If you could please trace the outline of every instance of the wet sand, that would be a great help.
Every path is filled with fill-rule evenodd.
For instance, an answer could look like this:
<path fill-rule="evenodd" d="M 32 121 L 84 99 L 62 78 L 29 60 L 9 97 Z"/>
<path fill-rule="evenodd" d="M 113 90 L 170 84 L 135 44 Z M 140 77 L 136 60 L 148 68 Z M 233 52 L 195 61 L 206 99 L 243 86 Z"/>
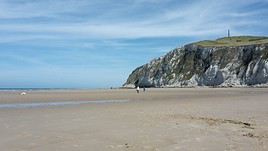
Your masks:
<path fill-rule="evenodd" d="M 184 89 L 149 89 L 144 93 L 136 94 L 135 90 L 68 90 L 34 91 L 27 92 L 27 95 L 20 95 L 20 91 L 0 91 L 0 106 L 6 104 L 23 104 L 60 102 L 118 100 L 129 100 L 121 102 L 72 104 L 57 106 L 36 107 L 26 108 L 0 108 L 0 150 L 17 151 L 23 150 L 30 151 L 49 151 L 53 150 L 72 151 L 76 150 L 83 151 L 93 150 L 94 151 L 116 151 L 120 150 L 141 151 L 167 151 L 171 150 L 192 151 L 198 150 L 213 151 L 230 151 L 234 150 L 241 151 L 268 151 L 268 88 L 223 88 L 219 89 L 203 88 L 188 88 Z"/>

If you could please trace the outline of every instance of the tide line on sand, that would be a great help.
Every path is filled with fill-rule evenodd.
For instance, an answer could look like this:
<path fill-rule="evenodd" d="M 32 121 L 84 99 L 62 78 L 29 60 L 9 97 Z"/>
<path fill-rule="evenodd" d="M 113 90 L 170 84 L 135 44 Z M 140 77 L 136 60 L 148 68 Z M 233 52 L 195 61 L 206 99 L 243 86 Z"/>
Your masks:
<path fill-rule="evenodd" d="M 130 101 L 128 100 L 97 100 L 95 101 L 73 101 L 55 102 L 47 102 L 29 103 L 20 103 L 4 104 L 0 104 L 0 109 L 10 109 L 15 108 L 13 109 L 28 108 L 39 108 L 43 107 L 58 106 L 76 105 L 87 104 L 98 104 L 115 103 L 124 103 Z"/>

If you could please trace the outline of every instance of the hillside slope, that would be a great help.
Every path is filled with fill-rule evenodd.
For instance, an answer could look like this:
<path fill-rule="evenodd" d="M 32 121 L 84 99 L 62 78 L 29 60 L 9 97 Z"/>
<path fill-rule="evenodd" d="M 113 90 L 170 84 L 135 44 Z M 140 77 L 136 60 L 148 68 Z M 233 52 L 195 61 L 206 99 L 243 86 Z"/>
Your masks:
<path fill-rule="evenodd" d="M 146 87 L 182 87 L 205 86 L 240 86 L 263 85 L 268 84 L 268 38 L 266 37 L 238 36 L 240 37 L 221 38 L 214 41 L 202 41 L 186 45 L 181 48 L 177 48 L 166 54 L 165 56 L 155 59 L 148 63 L 135 69 L 130 75 L 123 87 L 133 87 L 137 86 Z"/>

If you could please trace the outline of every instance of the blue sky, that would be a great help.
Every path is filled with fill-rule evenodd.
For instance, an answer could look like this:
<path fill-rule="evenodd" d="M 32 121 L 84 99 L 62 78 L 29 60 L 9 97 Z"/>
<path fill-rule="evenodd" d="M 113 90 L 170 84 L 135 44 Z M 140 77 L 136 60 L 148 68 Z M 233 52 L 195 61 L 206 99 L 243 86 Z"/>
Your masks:
<path fill-rule="evenodd" d="M 0 88 L 15 87 L 46 87 L 69 88 L 106 88 L 112 86 L 121 86 L 127 78 L 132 70 L 156 57 L 162 56 L 173 48 L 182 46 L 187 43 L 199 40 L 216 38 L 226 36 L 227 29 L 231 29 L 232 35 L 253 35 L 268 36 L 268 0 L 194 0 L 190 1 L 186 0 L 43 0 L 0 0 Z"/>

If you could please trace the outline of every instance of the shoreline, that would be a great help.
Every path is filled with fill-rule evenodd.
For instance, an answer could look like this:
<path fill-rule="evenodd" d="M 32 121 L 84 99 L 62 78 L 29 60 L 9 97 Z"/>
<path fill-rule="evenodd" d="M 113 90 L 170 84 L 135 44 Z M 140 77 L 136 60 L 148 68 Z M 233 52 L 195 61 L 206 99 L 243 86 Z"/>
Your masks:
<path fill-rule="evenodd" d="M 0 88 L 0 92 L 4 92 L 25 91 L 99 91 L 116 90 L 121 90 L 136 89 L 133 87 L 115 87 L 111 88 Z M 147 89 L 222 89 L 228 89 L 253 88 L 268 88 L 268 86 L 234 86 L 230 87 L 222 86 L 214 86 L 216 87 L 210 86 L 193 86 L 186 87 L 188 86 L 184 86 L 182 87 L 145 87 Z M 142 88 L 144 88 L 143 87 L 139 87 Z"/>

